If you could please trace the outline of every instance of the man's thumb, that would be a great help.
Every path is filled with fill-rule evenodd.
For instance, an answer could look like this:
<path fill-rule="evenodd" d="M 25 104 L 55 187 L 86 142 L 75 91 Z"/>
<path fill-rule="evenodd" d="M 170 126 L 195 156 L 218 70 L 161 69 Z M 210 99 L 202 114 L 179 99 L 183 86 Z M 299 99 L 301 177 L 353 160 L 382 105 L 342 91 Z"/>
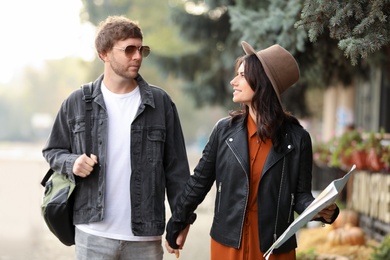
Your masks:
<path fill-rule="evenodd" d="M 92 154 L 91 154 L 90 158 L 96 163 L 98 163 L 98 160 L 96 155 Z"/>

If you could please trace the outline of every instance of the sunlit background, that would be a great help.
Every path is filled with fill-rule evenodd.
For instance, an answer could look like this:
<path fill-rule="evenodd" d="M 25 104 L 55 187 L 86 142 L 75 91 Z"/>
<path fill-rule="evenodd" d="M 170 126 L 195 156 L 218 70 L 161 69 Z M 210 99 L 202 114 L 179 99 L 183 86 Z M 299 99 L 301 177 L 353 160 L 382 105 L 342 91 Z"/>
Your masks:
<path fill-rule="evenodd" d="M 95 53 L 93 44 L 95 29 L 90 23 L 80 23 L 80 13 L 82 5 L 81 1 L 75 0 L 37 0 L 33 1 L 25 0 L 18 0 L 16 1 L 0 1 L 0 26 L 1 36 L 0 47 L 2 51 L 2 57 L 0 63 L 0 83 L 7 83 L 26 66 L 42 66 L 45 60 L 60 59 L 70 56 L 79 57 L 83 59 L 90 60 L 94 57 Z"/>

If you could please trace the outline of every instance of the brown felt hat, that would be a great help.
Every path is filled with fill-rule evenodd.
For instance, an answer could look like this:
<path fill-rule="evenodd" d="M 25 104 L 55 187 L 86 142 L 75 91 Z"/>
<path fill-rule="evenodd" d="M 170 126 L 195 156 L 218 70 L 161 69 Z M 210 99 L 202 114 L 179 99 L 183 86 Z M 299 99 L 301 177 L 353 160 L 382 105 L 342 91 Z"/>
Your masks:
<path fill-rule="evenodd" d="M 247 43 L 248 42 L 243 41 L 242 46 L 246 54 L 255 54 L 260 61 L 264 69 L 266 74 L 271 82 L 274 89 L 276 93 L 280 103 L 282 106 L 280 95 L 287 89 L 298 81 L 300 73 L 298 65 L 296 61 L 292 55 L 284 48 L 277 44 L 271 46 L 263 50 L 256 52 L 252 46 Z"/>

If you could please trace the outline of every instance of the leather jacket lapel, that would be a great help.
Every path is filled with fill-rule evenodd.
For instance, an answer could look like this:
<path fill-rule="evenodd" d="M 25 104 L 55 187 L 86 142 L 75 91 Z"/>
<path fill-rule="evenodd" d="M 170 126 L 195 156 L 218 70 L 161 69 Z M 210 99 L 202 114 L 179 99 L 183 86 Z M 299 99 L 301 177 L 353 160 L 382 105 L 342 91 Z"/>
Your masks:
<path fill-rule="evenodd" d="M 248 176 L 249 176 L 249 164 L 248 157 L 249 159 L 248 148 L 248 141 L 246 127 L 245 129 L 241 123 L 237 128 L 237 131 L 233 132 L 230 136 L 227 137 L 225 141 L 232 151 L 243 169 Z"/>
<path fill-rule="evenodd" d="M 264 165 L 262 175 L 263 175 L 275 164 L 284 157 L 290 152 L 294 149 L 294 147 L 290 140 L 286 139 L 288 135 L 286 134 L 281 147 L 281 152 L 276 152 L 273 146 L 271 149 Z"/>

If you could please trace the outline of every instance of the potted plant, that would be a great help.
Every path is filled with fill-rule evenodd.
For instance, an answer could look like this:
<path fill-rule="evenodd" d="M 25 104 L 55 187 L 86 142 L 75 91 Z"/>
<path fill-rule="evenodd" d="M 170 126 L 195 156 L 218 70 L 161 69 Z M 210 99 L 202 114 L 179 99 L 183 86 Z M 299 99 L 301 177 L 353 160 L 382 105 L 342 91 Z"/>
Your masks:
<path fill-rule="evenodd" d="M 363 140 L 361 131 L 354 129 L 346 131 L 339 137 L 335 143 L 335 148 L 332 154 L 332 158 L 331 163 L 333 166 L 338 167 L 345 169 L 350 168 L 354 163 L 358 169 L 365 169 L 365 151 L 363 147 Z"/>
<path fill-rule="evenodd" d="M 380 159 L 383 164 L 385 173 L 390 171 L 390 145 L 383 147 L 382 154 Z"/>
<path fill-rule="evenodd" d="M 348 170 L 355 163 L 357 170 L 368 170 L 374 172 L 384 171 L 389 172 L 390 168 L 390 145 L 383 145 L 384 135 L 384 130 L 381 129 L 380 133 L 370 132 L 365 132 L 355 129 L 351 129 L 346 131 L 338 137 L 332 138 L 329 142 L 323 143 L 316 143 L 313 147 L 313 158 L 316 164 L 320 167 L 324 167 L 324 166 L 340 168 L 343 170 Z"/>
<path fill-rule="evenodd" d="M 313 146 L 313 159 L 317 166 L 324 168 L 329 166 L 329 164 L 331 156 L 331 151 L 329 143 L 315 143 Z"/>
<path fill-rule="evenodd" d="M 384 164 L 381 159 L 384 148 L 381 143 L 382 139 L 383 141 L 383 136 L 384 132 L 382 128 L 381 131 L 379 135 L 376 134 L 372 132 L 368 133 L 368 137 L 366 143 L 366 147 L 365 147 L 367 154 L 366 163 L 368 171 L 369 170 L 375 172 L 382 171 L 380 170 L 384 169 Z"/>

